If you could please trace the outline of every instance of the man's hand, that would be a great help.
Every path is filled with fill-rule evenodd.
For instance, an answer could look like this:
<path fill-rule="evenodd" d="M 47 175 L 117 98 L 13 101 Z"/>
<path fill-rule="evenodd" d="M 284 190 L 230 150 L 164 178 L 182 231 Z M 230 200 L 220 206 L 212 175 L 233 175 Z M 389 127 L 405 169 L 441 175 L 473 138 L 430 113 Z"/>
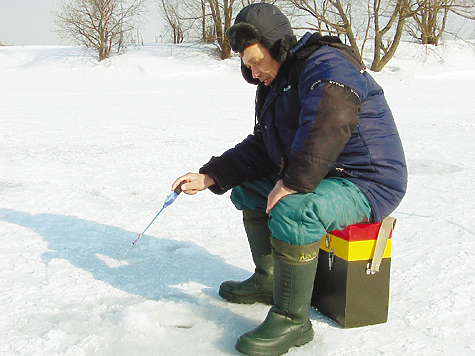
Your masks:
<path fill-rule="evenodd" d="M 283 184 L 283 180 L 279 180 L 276 184 L 275 186 L 268 196 L 267 205 L 267 209 L 266 211 L 268 215 L 270 211 L 280 199 L 288 195 L 298 193 L 298 192 L 292 189 L 287 187 Z"/>
<path fill-rule="evenodd" d="M 192 195 L 196 194 L 198 191 L 202 191 L 215 184 L 214 180 L 211 176 L 207 174 L 193 173 L 188 173 L 176 179 L 172 186 L 172 191 L 176 189 L 179 184 L 184 181 L 180 187 L 185 194 Z"/>

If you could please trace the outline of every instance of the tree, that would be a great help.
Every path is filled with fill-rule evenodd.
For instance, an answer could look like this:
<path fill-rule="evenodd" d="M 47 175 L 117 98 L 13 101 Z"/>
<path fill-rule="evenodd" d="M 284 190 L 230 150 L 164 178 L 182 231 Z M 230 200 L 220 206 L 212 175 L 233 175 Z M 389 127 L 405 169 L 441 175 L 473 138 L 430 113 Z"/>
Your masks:
<path fill-rule="evenodd" d="M 53 12 L 55 18 L 56 30 L 61 37 L 72 40 L 79 44 L 97 51 L 99 56 L 99 61 L 108 58 L 113 48 L 119 53 L 125 49 L 126 42 L 138 25 L 138 19 L 144 10 L 144 0 L 70 0 L 62 3 L 59 9 Z"/>
<path fill-rule="evenodd" d="M 184 39 L 187 26 L 185 21 L 183 17 L 183 2 L 179 0 L 157 0 L 158 8 L 161 16 L 167 25 L 166 32 L 170 33 L 174 44 L 182 43 Z"/>
<path fill-rule="evenodd" d="M 179 0 L 157 0 L 161 12 L 166 21 L 167 30 L 173 33 L 178 32 L 187 32 L 190 39 L 194 39 L 206 43 L 215 43 L 222 59 L 230 58 L 231 49 L 225 37 L 226 30 L 230 27 L 236 5 L 236 0 L 191 0 L 185 4 Z"/>
<path fill-rule="evenodd" d="M 351 20 L 350 16 L 352 13 L 351 9 L 352 3 L 348 2 L 344 3 L 340 0 L 288 0 L 288 2 L 305 14 L 310 16 L 316 23 L 314 23 L 307 21 L 305 26 L 299 29 L 307 29 L 313 31 L 317 31 L 324 34 L 335 35 L 339 37 L 345 36 L 356 54 L 361 58 L 360 50 L 357 43 L 358 33 L 354 33 L 354 24 Z"/>
<path fill-rule="evenodd" d="M 380 71 L 394 55 L 403 32 L 405 20 L 412 15 L 408 9 L 408 0 L 363 0 L 359 1 L 341 0 L 288 0 L 302 11 L 312 16 L 318 23 L 314 27 L 317 31 L 339 36 L 345 36 L 354 52 L 362 59 L 365 45 L 370 38 L 374 39 L 372 70 Z M 361 40 L 359 47 L 357 39 Z"/>
<path fill-rule="evenodd" d="M 410 17 L 409 11 L 408 0 L 397 0 L 395 7 L 389 17 L 385 26 L 381 29 L 380 22 L 382 0 L 373 0 L 374 32 L 374 46 L 373 61 L 371 65 L 371 70 L 378 72 L 385 66 L 394 55 L 398 46 L 403 33 L 405 22 L 408 17 Z M 384 36 L 393 28 L 394 23 L 396 23 L 394 34 L 393 34 L 391 39 L 385 40 Z"/>
<path fill-rule="evenodd" d="M 233 8 L 236 0 L 222 0 L 222 4 L 219 0 L 207 0 L 208 5 L 210 10 L 214 29 L 216 36 L 216 42 L 222 59 L 230 58 L 231 52 L 231 48 L 225 36 L 226 30 L 231 26 L 231 22 L 233 17 Z"/>
<path fill-rule="evenodd" d="M 447 31 L 447 27 L 450 16 L 471 20 L 475 20 L 475 2 L 472 0 L 416 0 L 412 5 L 412 21 L 408 24 L 409 29 L 408 31 L 410 35 L 419 40 L 424 44 L 438 45 L 443 34 Z"/>

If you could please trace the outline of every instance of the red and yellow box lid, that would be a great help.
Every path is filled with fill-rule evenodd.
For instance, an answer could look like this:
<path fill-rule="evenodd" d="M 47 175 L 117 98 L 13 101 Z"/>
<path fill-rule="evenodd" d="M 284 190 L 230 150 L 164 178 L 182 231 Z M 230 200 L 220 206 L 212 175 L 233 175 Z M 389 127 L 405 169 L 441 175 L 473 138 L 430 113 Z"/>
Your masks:
<path fill-rule="evenodd" d="M 330 253 L 332 252 L 337 256 L 347 261 L 371 260 L 373 256 L 377 238 L 382 223 L 362 223 L 348 226 L 341 230 L 336 230 L 329 232 L 326 236 L 321 239 L 320 249 L 324 250 Z M 390 258 L 392 244 L 391 240 L 392 232 L 392 228 L 384 251 L 383 258 Z"/>

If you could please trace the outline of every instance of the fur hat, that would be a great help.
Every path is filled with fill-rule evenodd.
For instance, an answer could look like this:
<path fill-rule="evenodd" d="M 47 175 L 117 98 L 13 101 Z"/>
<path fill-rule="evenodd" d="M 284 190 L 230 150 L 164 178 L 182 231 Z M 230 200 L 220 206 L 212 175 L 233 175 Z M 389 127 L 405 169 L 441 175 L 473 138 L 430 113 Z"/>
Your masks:
<path fill-rule="evenodd" d="M 281 63 L 284 62 L 287 57 L 288 52 L 297 42 L 288 19 L 276 6 L 266 3 L 255 3 L 243 8 L 236 17 L 234 25 L 229 28 L 226 32 L 226 36 L 231 47 L 234 52 L 241 52 L 247 47 L 256 43 L 261 43 L 268 49 L 271 57 Z"/>

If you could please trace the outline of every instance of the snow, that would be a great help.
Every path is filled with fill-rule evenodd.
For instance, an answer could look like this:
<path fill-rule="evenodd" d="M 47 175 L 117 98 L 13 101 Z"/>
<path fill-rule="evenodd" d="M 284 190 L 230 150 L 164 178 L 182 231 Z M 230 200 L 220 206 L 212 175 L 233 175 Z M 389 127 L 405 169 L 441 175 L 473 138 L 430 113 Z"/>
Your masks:
<path fill-rule="evenodd" d="M 233 305 L 222 300 L 216 293 L 222 280 L 247 278 L 253 267 L 240 215 L 225 196 L 204 192 L 194 196 L 180 195 L 174 204 L 166 208 L 120 264 L 125 251 L 160 209 L 176 177 L 189 171 L 196 171 L 202 164 L 237 143 L 253 130 L 254 88 L 241 78 L 238 58 L 219 62 L 206 48 L 190 45 L 155 44 L 131 48 L 127 54 L 98 63 L 93 54 L 74 46 L 0 47 L 0 302 L 0 355 L 238 355 L 233 346 L 237 338 L 263 321 L 269 307 Z M 389 322 L 384 324 L 344 330 L 314 310 L 310 315 L 316 334 L 313 342 L 290 351 L 287 355 L 473 355 L 475 351 L 475 227 L 474 206 L 475 67 L 473 47 L 463 42 L 450 42 L 430 50 L 416 44 L 402 43 L 395 57 L 382 72 L 372 74 L 383 87 L 395 117 L 406 152 L 409 170 L 409 189 L 403 202 L 392 215 L 398 219 L 393 239 Z"/>

